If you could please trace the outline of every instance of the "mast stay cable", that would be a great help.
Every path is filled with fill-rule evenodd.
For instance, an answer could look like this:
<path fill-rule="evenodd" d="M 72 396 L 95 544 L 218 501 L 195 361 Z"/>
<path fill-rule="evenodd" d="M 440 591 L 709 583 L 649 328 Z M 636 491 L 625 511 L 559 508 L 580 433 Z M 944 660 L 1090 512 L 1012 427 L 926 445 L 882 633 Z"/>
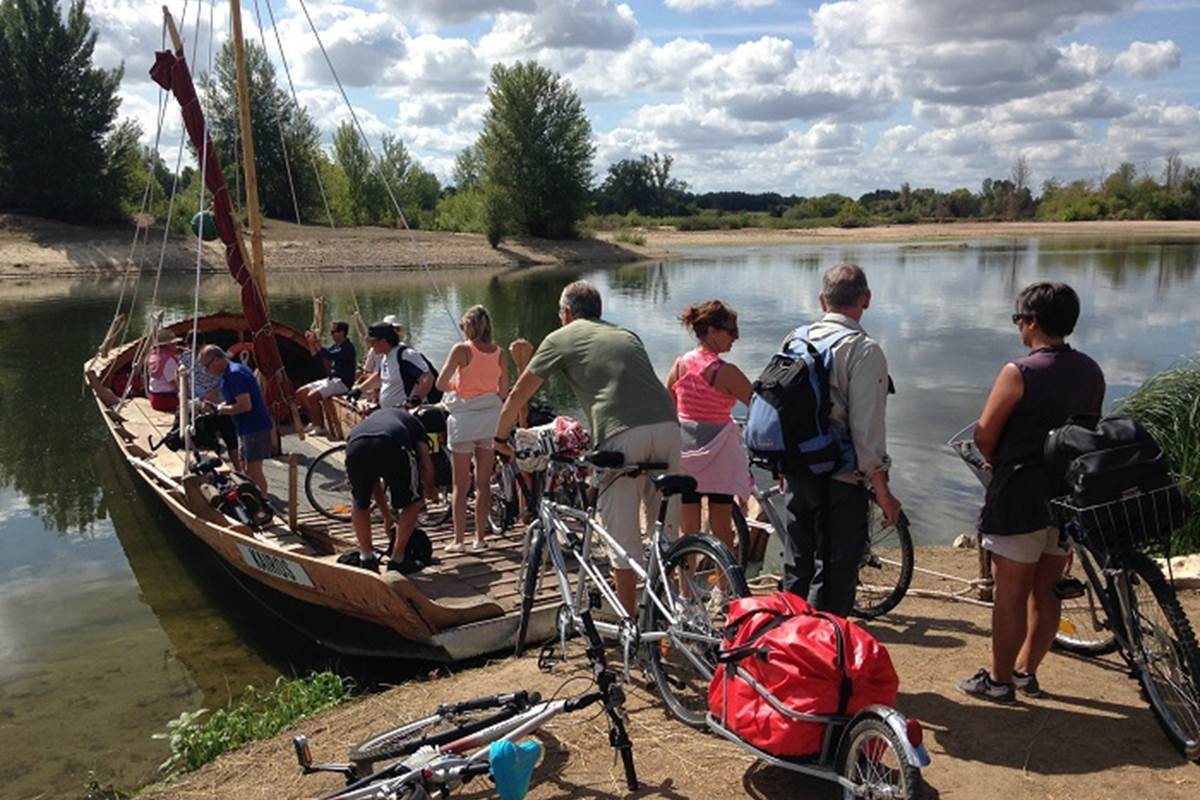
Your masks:
<path fill-rule="evenodd" d="M 420 254 L 415 235 L 404 214 L 383 168 L 382 161 L 371 144 L 324 45 L 307 6 L 306 0 L 298 0 L 301 9 L 317 42 L 326 63 L 350 114 L 351 119 L 372 159 L 395 211 L 409 236 L 410 242 L 421 266 L 430 280 L 435 293 L 452 326 L 459 336 L 464 336 L 453 314 L 426 258 Z"/>

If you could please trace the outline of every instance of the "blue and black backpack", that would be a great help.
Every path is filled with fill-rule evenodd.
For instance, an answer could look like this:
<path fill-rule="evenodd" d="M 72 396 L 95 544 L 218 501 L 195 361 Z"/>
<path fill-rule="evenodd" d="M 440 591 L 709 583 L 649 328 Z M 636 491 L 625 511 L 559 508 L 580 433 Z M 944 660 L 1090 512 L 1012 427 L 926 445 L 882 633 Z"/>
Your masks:
<path fill-rule="evenodd" d="M 812 339 L 810 327 L 800 326 L 788 336 L 781 351 L 773 356 L 754 384 L 748 419 L 744 429 L 744 441 L 749 451 L 756 457 L 770 462 L 777 469 L 820 476 L 834 473 L 854 464 L 853 450 L 831 425 L 830 373 L 833 347 L 841 340 L 859 331 L 844 328 L 819 339 Z"/>

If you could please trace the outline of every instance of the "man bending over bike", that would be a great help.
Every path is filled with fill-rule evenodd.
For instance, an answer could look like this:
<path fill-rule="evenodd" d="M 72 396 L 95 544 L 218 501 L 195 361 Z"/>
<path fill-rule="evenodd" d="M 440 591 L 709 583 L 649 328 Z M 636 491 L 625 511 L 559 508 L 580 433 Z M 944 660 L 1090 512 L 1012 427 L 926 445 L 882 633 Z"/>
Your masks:
<path fill-rule="evenodd" d="M 496 442 L 505 446 L 521 410 L 547 378 L 560 372 L 573 390 L 588 420 L 597 449 L 623 453 L 626 462 L 666 462 L 671 473 L 679 471 L 681 439 L 673 401 L 655 373 L 640 338 L 632 332 L 601 319 L 602 303 L 599 292 L 590 283 L 580 280 L 565 286 L 559 300 L 559 316 L 562 327 L 545 337 L 504 404 L 496 431 Z M 599 487 L 597 506 L 603 524 L 632 558 L 641 559 L 644 544 L 640 510 L 646 508 L 646 520 L 654 520 L 658 498 L 648 475 L 614 478 Z M 613 576 L 618 597 L 630 615 L 637 614 L 636 575 L 623 560 L 614 562 Z"/>
<path fill-rule="evenodd" d="M 435 496 L 434 471 L 424 427 L 412 414 L 402 409 L 384 407 L 373 413 L 351 430 L 347 440 L 345 461 L 353 499 L 352 522 L 359 550 L 359 567 L 377 572 L 380 568 L 373 547 L 371 509 L 373 499 L 383 511 L 385 529 L 389 529 L 392 521 L 388 508 L 398 510 L 390 555 L 403 557 L 425 498 Z M 390 492 L 390 507 L 384 492 L 384 483 Z"/>

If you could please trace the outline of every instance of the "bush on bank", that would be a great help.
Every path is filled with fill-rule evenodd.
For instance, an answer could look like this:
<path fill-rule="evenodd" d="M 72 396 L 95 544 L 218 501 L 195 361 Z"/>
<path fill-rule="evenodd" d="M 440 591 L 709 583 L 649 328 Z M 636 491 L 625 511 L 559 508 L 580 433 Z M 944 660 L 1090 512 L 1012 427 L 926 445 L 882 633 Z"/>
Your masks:
<path fill-rule="evenodd" d="M 330 708 L 349 698 L 353 690 L 353 682 L 330 671 L 324 671 L 289 680 L 280 675 L 272 689 L 265 692 L 249 685 L 242 698 L 202 719 L 208 712 L 204 709 L 184 713 L 167 723 L 167 731 L 153 737 L 168 740 L 172 754 L 159 768 L 170 777 L 196 769 L 223 753 L 249 742 L 271 737 L 300 720 Z"/>
<path fill-rule="evenodd" d="M 1175 533 L 1172 544 L 1172 553 L 1188 553 L 1200 551 L 1200 360 L 1193 360 L 1181 366 L 1165 370 L 1154 376 L 1121 403 L 1120 410 L 1136 419 L 1150 431 L 1165 452 L 1193 509 L 1193 513 L 1186 526 Z"/>

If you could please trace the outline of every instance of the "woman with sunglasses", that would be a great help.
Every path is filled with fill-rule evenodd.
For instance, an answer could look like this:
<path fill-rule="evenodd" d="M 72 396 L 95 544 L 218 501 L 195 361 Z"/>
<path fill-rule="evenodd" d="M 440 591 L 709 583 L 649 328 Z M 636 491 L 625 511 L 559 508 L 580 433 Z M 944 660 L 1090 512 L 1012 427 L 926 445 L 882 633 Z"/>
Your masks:
<path fill-rule="evenodd" d="M 1076 415 L 1100 415 L 1106 385 L 1100 367 L 1091 358 L 1069 346 L 1064 339 L 1073 332 L 1080 313 L 1080 300 L 1072 288 L 1062 283 L 1039 282 L 1026 287 L 1017 298 L 1012 321 L 1028 354 L 1004 365 L 994 383 L 975 430 L 975 443 L 992 467 L 992 476 L 977 523 L 981 546 L 992 554 L 994 588 L 992 664 L 957 684 L 962 692 L 996 702 L 1012 703 L 1017 689 L 1034 698 L 1041 694 L 1035 673 L 1055 638 L 1062 606 L 1053 589 L 1065 570 L 1067 552 L 1047 511 L 1051 482 L 1042 453 L 1047 433 Z"/>
<path fill-rule="evenodd" d="M 697 491 L 682 495 L 681 531 L 686 534 L 699 532 L 701 525 L 701 498 L 707 498 L 711 532 L 729 547 L 733 549 L 732 506 L 735 496 L 747 496 L 750 489 L 748 460 L 738 427 L 730 414 L 738 401 L 748 405 L 752 390 L 751 382 L 738 367 L 723 360 L 721 355 L 730 351 L 738 336 L 737 313 L 719 300 L 710 300 L 686 307 L 678 319 L 698 339 L 698 347 L 676 359 L 667 377 L 666 384 L 674 399 L 682 433 L 682 471 L 697 479 Z"/>

